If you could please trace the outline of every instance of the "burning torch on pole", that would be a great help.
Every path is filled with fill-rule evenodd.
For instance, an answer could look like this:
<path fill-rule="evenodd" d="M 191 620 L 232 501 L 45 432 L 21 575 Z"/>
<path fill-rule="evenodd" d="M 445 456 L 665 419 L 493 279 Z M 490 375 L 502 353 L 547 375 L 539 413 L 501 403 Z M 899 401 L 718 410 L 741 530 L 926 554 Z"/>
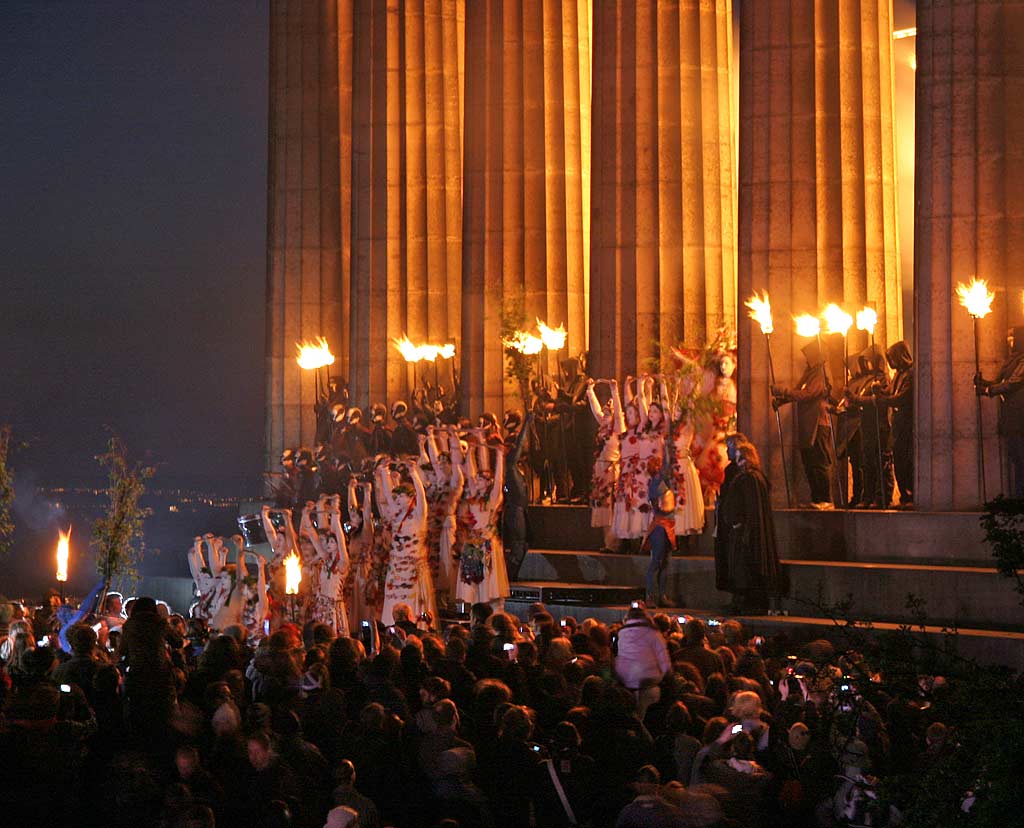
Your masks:
<path fill-rule="evenodd" d="M 749 310 L 749 317 L 758 323 L 766 341 L 770 382 L 770 386 L 775 387 L 776 383 L 770 339 L 774 329 L 770 301 L 766 290 L 761 298 L 756 293 L 744 303 Z M 773 405 L 777 426 L 782 466 L 786 490 L 787 506 L 792 509 L 792 499 L 780 412 L 777 406 Z"/>
<path fill-rule="evenodd" d="M 296 552 L 292 551 L 289 555 L 284 558 L 283 563 L 285 571 L 285 593 L 289 600 L 291 619 L 294 623 L 297 619 L 296 605 L 299 588 L 302 578 L 301 560 Z"/>
<path fill-rule="evenodd" d="M 62 607 L 65 603 L 65 586 L 68 579 L 68 569 L 70 546 L 71 527 L 69 527 L 66 533 L 62 530 L 59 530 L 59 536 L 56 551 L 56 579 L 59 583 L 60 587 L 60 599 Z"/>
<path fill-rule="evenodd" d="M 968 284 L 958 283 L 956 290 L 959 303 L 966 309 L 973 320 L 975 369 L 975 377 L 980 376 L 980 343 L 979 320 L 991 313 L 991 305 L 994 299 L 994 294 L 988 290 L 987 283 L 983 280 L 975 278 Z M 987 499 L 981 397 L 976 395 L 976 410 L 979 487 L 979 493 L 983 507 Z"/>
<path fill-rule="evenodd" d="M 314 371 L 314 408 L 320 405 L 321 389 L 320 390 L 319 368 L 327 368 L 335 362 L 335 358 L 330 350 L 327 340 L 322 336 L 313 341 L 296 342 L 296 361 L 300 368 Z M 324 391 L 326 394 L 327 381 L 324 382 Z"/>

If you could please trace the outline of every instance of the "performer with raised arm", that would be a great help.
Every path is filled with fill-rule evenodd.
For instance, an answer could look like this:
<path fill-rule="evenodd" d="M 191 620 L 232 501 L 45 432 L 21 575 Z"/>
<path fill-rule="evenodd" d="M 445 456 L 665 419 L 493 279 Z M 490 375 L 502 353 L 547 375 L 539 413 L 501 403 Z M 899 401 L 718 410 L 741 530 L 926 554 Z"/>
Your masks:
<path fill-rule="evenodd" d="M 434 564 L 435 548 L 430 546 L 431 571 L 439 605 L 447 605 L 454 587 L 452 554 L 455 542 L 456 524 L 455 512 L 463 491 L 464 475 L 462 470 L 461 453 L 457 432 L 446 427 L 436 428 L 432 426 L 428 428 L 426 444 L 437 490 L 431 509 L 432 513 L 431 521 L 437 523 L 436 535 L 431 542 L 436 543 L 436 576 Z M 438 440 L 448 440 L 447 450 L 438 451 Z M 430 526 L 428 526 L 428 539 L 430 536 Z"/>
<path fill-rule="evenodd" d="M 430 626 L 437 616 L 434 590 L 430 572 L 426 543 L 427 502 L 425 489 L 418 465 L 414 462 L 401 462 L 395 471 L 404 471 L 408 478 L 394 485 L 389 468 L 384 467 L 378 475 L 378 485 L 383 508 L 382 516 L 391 528 L 391 546 L 385 583 L 382 622 L 388 625 L 395 623 L 393 609 L 398 603 L 411 606 L 415 615 L 426 620 Z"/>
<path fill-rule="evenodd" d="M 505 465 L 504 447 L 496 446 L 493 472 L 478 470 L 474 446 L 467 453 L 465 495 L 468 505 L 467 531 L 458 559 L 459 566 L 455 594 L 456 599 L 470 603 L 489 603 L 497 611 L 503 611 L 504 600 L 510 593 L 509 583 L 499 528 L 500 513 L 503 497 L 503 481 Z"/>
<path fill-rule="evenodd" d="M 264 504 L 261 513 L 265 534 L 274 553 L 269 563 L 269 573 L 273 599 L 271 606 L 275 624 L 280 616 L 280 606 L 277 602 L 283 601 L 285 594 L 285 571 L 283 563 L 285 558 L 292 553 L 299 554 L 299 540 L 293 524 L 292 509 L 276 509 Z"/>
<path fill-rule="evenodd" d="M 250 576 L 245 558 L 245 551 L 242 536 L 233 535 L 232 539 L 237 551 L 237 576 L 240 586 L 241 608 L 241 624 L 248 634 L 249 639 L 255 639 L 265 634 L 264 622 L 268 620 L 270 613 L 270 602 L 267 587 L 266 568 L 267 562 L 261 555 L 255 555 L 258 574 L 254 577 Z"/>
<path fill-rule="evenodd" d="M 695 431 L 694 408 L 694 376 L 682 374 L 671 392 L 665 379 L 661 380 L 662 398 L 671 414 L 669 429 L 669 440 L 672 450 L 666 454 L 671 458 L 672 468 L 670 477 L 675 497 L 675 535 L 689 538 L 703 532 L 705 520 L 705 506 L 699 473 L 692 455 L 692 449 Z"/>
<path fill-rule="evenodd" d="M 341 521 L 340 496 L 336 495 L 329 497 L 323 495 L 317 503 L 307 503 L 302 516 L 301 533 L 308 538 L 314 549 L 310 570 L 312 598 L 308 615 L 309 620 L 327 624 L 339 635 L 348 635 L 349 629 L 343 594 L 343 585 L 349 564 L 348 549 Z M 315 510 L 318 516 L 317 527 L 313 526 L 312 517 Z"/>
<path fill-rule="evenodd" d="M 599 446 L 594 460 L 590 490 L 591 527 L 602 528 L 604 533 L 604 550 L 613 552 L 618 546 L 618 542 L 612 530 L 614 501 L 620 466 L 620 436 L 626 429 L 616 380 L 598 380 L 588 379 L 587 398 L 598 427 L 597 438 Z M 608 384 L 610 391 L 609 399 L 603 407 L 597 396 L 595 388 L 598 383 Z"/>
<path fill-rule="evenodd" d="M 504 461 L 504 474 L 501 482 L 504 500 L 501 516 L 501 536 L 504 552 L 507 577 L 511 580 L 516 578 L 528 551 L 527 532 L 530 488 L 520 466 L 521 457 L 533 423 L 533 415 L 531 411 L 524 421 L 519 417 L 519 429 L 508 436 L 512 440 L 507 457 Z M 517 418 L 506 414 L 506 423 L 515 423 Z M 518 411 L 509 413 L 518 415 Z"/>
<path fill-rule="evenodd" d="M 642 388 L 643 380 L 638 379 L 637 394 L 631 394 L 630 386 L 634 377 L 626 377 L 624 388 L 627 400 L 623 409 L 625 429 L 620 439 L 620 469 L 615 491 L 612 521 L 612 532 L 617 539 L 629 539 L 642 538 L 650 525 L 651 513 L 648 490 L 650 472 L 647 465 L 650 445 L 646 400 Z"/>
<path fill-rule="evenodd" d="M 349 481 L 347 492 L 350 533 L 347 540 L 347 547 L 349 554 L 349 565 L 343 588 L 343 597 L 348 614 L 350 632 L 358 629 L 361 620 L 380 620 L 383 595 L 376 580 L 372 577 L 373 567 L 374 528 L 373 509 L 373 485 L 369 482 L 362 482 L 354 476 Z"/>

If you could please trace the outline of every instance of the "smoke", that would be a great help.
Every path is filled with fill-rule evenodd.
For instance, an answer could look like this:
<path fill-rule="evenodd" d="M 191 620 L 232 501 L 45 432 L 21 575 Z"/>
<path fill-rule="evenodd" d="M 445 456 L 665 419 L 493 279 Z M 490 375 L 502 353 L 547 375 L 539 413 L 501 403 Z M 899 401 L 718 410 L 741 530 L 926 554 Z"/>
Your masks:
<path fill-rule="evenodd" d="M 48 498 L 39 493 L 36 476 L 31 472 L 26 472 L 19 468 L 16 474 L 13 510 L 16 520 L 29 530 L 36 532 L 50 528 L 65 527 L 68 521 L 66 507 L 58 500 Z"/>

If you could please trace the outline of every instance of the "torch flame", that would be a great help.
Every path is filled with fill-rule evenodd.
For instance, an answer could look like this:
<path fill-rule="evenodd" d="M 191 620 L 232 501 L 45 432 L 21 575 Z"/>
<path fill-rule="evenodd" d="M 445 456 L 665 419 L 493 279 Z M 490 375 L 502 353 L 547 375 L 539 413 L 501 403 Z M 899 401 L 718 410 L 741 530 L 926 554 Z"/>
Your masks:
<path fill-rule="evenodd" d="M 56 552 L 56 580 L 60 582 L 66 582 L 68 578 L 69 544 L 72 528 L 70 526 L 66 533 L 59 529 L 59 537 Z"/>
<path fill-rule="evenodd" d="M 301 368 L 312 370 L 331 365 L 335 362 L 335 356 L 331 353 L 327 340 L 323 337 L 319 337 L 314 341 L 304 341 L 296 344 L 297 354 L 296 360 Z"/>
<path fill-rule="evenodd" d="M 830 303 L 821 314 L 826 326 L 826 332 L 829 334 L 840 334 L 845 337 L 854 320 L 852 316 L 834 303 Z"/>
<path fill-rule="evenodd" d="M 455 354 L 455 346 L 451 343 L 442 345 L 428 344 L 415 344 L 406 336 L 400 339 L 393 339 L 393 343 L 407 362 L 415 363 L 421 361 L 433 362 L 439 357 L 443 359 L 451 359 Z"/>
<path fill-rule="evenodd" d="M 956 291 L 960 304 L 967 309 L 971 316 L 977 318 L 983 318 L 990 313 L 994 294 L 988 290 L 987 283 L 983 280 L 975 278 L 968 284 L 962 283 L 957 284 Z"/>
<path fill-rule="evenodd" d="M 773 332 L 773 320 L 770 301 L 766 290 L 760 298 L 756 293 L 744 303 L 749 310 L 749 317 L 758 323 L 763 334 L 768 335 Z"/>
<path fill-rule="evenodd" d="M 285 591 L 287 595 L 297 595 L 302 578 L 301 563 L 298 555 L 294 551 L 283 559 L 283 563 L 285 570 L 285 576 L 286 584 Z"/>
<path fill-rule="evenodd" d="M 540 353 L 544 345 L 543 341 L 539 338 L 525 331 L 516 330 L 511 337 L 502 339 L 502 344 L 509 349 L 514 350 L 525 355 L 534 355 Z"/>
<path fill-rule="evenodd" d="M 873 335 L 875 327 L 877 323 L 877 313 L 873 308 L 865 307 L 861 310 L 856 312 L 856 329 L 867 332 L 869 335 Z"/>
<path fill-rule="evenodd" d="M 551 328 L 538 318 L 536 321 L 541 340 L 544 346 L 551 350 L 557 351 L 565 346 L 567 334 L 562 324 L 556 329 Z"/>
<path fill-rule="evenodd" d="M 439 347 L 438 354 L 441 358 L 445 360 L 453 358 L 455 354 L 455 345 L 452 343 L 448 343 Z"/>
<path fill-rule="evenodd" d="M 820 335 L 820 322 L 818 318 L 808 314 L 801 314 L 803 315 L 793 317 L 797 335 L 803 337 L 814 337 Z"/>
<path fill-rule="evenodd" d="M 401 354 L 406 362 L 410 362 L 414 363 L 420 360 L 420 348 L 412 343 L 406 335 L 400 339 L 396 338 L 393 341 L 394 345 Z"/>

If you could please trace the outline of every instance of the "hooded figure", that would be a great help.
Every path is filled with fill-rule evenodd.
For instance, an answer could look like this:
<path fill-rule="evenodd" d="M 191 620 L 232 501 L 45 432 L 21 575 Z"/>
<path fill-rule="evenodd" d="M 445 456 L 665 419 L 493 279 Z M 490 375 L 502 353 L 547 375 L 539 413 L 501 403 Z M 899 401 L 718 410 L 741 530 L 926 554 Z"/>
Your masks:
<path fill-rule="evenodd" d="M 806 368 L 795 388 L 772 387 L 773 405 L 777 407 L 789 403 L 796 403 L 799 443 L 802 463 L 811 492 L 812 504 L 817 508 L 825 509 L 832 508 L 830 484 L 833 455 L 827 405 L 829 393 L 824 371 L 824 363 L 819 344 L 816 340 L 811 340 L 801 349 L 806 361 Z"/>
<path fill-rule="evenodd" d="M 571 479 L 570 500 L 583 502 L 589 499 L 593 456 L 596 438 L 596 423 L 591 414 L 587 397 L 588 377 L 582 369 L 581 358 L 571 357 L 560 361 L 559 365 L 562 378 L 562 397 L 570 407 L 566 419 L 566 447 L 568 470 Z"/>
<path fill-rule="evenodd" d="M 994 381 L 986 381 L 979 372 L 975 377 L 976 394 L 1001 398 L 999 430 L 1006 442 L 1011 472 L 1011 491 L 1014 497 L 1024 497 L 1024 326 L 1016 326 L 1007 333 L 1009 356 Z"/>
<path fill-rule="evenodd" d="M 391 430 L 386 426 L 387 410 L 383 404 L 377 403 L 371 407 L 371 420 L 372 428 L 368 440 L 369 455 L 387 454 L 391 452 L 392 435 Z"/>
<path fill-rule="evenodd" d="M 901 506 L 909 507 L 913 504 L 914 468 L 913 444 L 914 440 L 914 414 L 913 410 L 914 392 L 913 360 L 907 343 L 902 340 L 893 344 L 886 352 L 886 360 L 895 373 L 888 391 L 880 390 L 877 395 L 880 403 L 892 410 L 890 436 L 896 480 L 899 486 Z"/>
<path fill-rule="evenodd" d="M 863 467 L 864 474 L 862 502 L 865 506 L 887 508 L 892 499 L 893 485 L 892 459 L 889 449 L 890 428 L 885 406 L 877 397 L 886 391 L 887 385 L 883 355 L 872 345 L 858 356 L 861 367 L 861 376 L 850 386 L 848 396 L 852 404 L 860 408 Z"/>
<path fill-rule="evenodd" d="M 848 501 L 852 507 L 859 505 L 864 501 L 864 459 L 862 447 L 863 443 L 861 431 L 862 417 L 860 407 L 853 403 L 849 393 L 863 386 L 866 380 L 866 359 L 861 355 L 854 354 L 848 357 L 846 366 L 848 375 L 844 396 L 837 405 L 837 446 L 840 456 L 840 480 L 846 480 L 843 458 L 849 463 L 852 476 L 852 493 Z"/>
<path fill-rule="evenodd" d="M 393 404 L 391 411 L 391 415 L 395 423 L 392 433 L 391 446 L 391 453 L 397 456 L 419 455 L 418 435 L 408 422 L 409 407 L 405 402 L 400 400 Z"/>

